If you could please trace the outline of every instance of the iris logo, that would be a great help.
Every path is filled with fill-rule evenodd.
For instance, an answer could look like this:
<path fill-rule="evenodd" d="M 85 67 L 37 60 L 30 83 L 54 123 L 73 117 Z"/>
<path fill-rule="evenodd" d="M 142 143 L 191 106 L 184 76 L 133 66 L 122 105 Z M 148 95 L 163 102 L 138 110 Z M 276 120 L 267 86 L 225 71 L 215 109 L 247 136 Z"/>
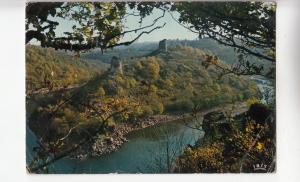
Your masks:
<path fill-rule="evenodd" d="M 253 165 L 254 172 L 255 171 L 267 171 L 267 165 L 260 163 L 262 164 L 257 164 Z"/>

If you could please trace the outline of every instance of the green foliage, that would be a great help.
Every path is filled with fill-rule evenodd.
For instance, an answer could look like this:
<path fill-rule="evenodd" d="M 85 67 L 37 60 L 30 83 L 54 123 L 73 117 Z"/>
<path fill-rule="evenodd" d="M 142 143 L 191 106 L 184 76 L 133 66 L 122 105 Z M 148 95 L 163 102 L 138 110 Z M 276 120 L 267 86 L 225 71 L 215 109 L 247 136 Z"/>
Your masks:
<path fill-rule="evenodd" d="M 43 49 L 39 47 L 35 46 L 26 46 L 26 79 L 27 91 L 36 90 L 42 88 L 46 88 L 65 87 L 83 83 L 92 78 L 95 74 L 99 73 L 102 69 L 100 66 L 92 62 L 88 62 L 83 60 L 75 59 L 65 55 L 59 54 L 52 49 Z"/>
<path fill-rule="evenodd" d="M 39 106 L 31 105 L 31 104 L 27 107 L 37 107 L 29 116 L 29 125 L 38 137 L 42 137 L 44 142 L 54 143 L 57 142 L 55 150 L 60 151 L 77 142 L 83 140 L 91 135 L 108 132 L 109 126 L 130 120 L 136 117 L 140 117 L 142 112 L 138 103 L 134 98 L 130 98 L 121 94 L 113 96 L 107 95 L 102 87 L 102 82 L 103 76 L 98 75 L 91 79 L 84 85 L 77 89 L 66 91 L 66 93 L 61 94 L 47 95 L 43 97 L 49 98 L 47 103 L 42 101 L 35 103 Z M 46 125 L 50 127 L 43 127 Z M 33 97 L 37 97 L 34 94 Z"/>
<path fill-rule="evenodd" d="M 201 64 L 204 59 L 205 52 L 199 49 L 193 48 L 186 46 L 169 47 L 169 58 L 159 55 L 148 57 L 137 58 L 129 61 L 125 61 L 127 68 L 124 74 L 110 75 L 110 73 L 104 73 L 101 79 L 90 94 L 102 98 L 129 97 L 135 98 L 139 102 L 141 106 L 140 110 L 133 114 L 136 118 L 142 113 L 147 116 L 169 112 L 189 112 L 196 106 L 202 109 L 208 109 L 215 106 L 226 103 L 231 103 L 235 101 L 242 101 L 252 97 L 257 97 L 259 91 L 256 84 L 252 83 L 249 79 L 232 75 L 228 76 L 224 76 L 221 80 L 216 79 L 218 72 L 212 68 L 208 70 Z M 60 55 L 49 49 L 44 50 L 33 46 L 27 47 L 27 78 L 33 78 L 38 81 L 34 85 L 37 87 L 41 81 L 41 73 L 47 75 L 51 74 L 51 70 L 55 70 L 53 78 L 57 78 L 55 82 L 57 86 L 70 85 L 76 83 L 82 83 L 100 71 L 98 66 L 94 64 L 79 60 L 69 60 L 67 57 Z M 36 67 L 40 65 L 46 65 L 39 70 L 39 74 L 35 74 L 32 67 Z M 59 75 L 59 80 L 55 74 L 60 72 L 64 72 L 64 74 Z M 47 59 L 47 63 L 41 62 Z M 65 72 L 63 70 L 69 70 Z"/>
<path fill-rule="evenodd" d="M 183 2 L 175 3 L 172 9 L 177 11 L 180 15 L 179 20 L 182 24 L 186 25 L 190 30 L 198 34 L 200 38 L 204 37 L 208 37 L 213 39 L 224 45 L 234 47 L 238 52 L 246 55 L 249 54 L 271 61 L 275 62 L 275 39 L 276 35 L 275 22 L 275 17 L 276 7 L 275 3 L 253 2 L 193 2 L 189 3 Z"/>
<path fill-rule="evenodd" d="M 269 112 L 266 119 L 262 125 L 262 121 L 256 120 L 250 116 L 247 117 L 243 116 L 239 116 L 240 118 L 236 118 L 230 123 L 225 123 L 230 129 L 225 132 L 220 132 L 220 138 L 210 138 L 214 133 L 217 123 L 212 123 L 211 120 L 209 125 L 211 128 L 205 132 L 205 137 L 193 147 L 187 147 L 182 155 L 177 159 L 176 163 L 175 172 L 184 173 L 219 173 L 256 172 L 273 172 L 275 169 L 275 144 L 274 125 L 271 121 L 273 117 L 272 112 Z M 257 164 L 262 164 L 266 165 L 264 169 L 257 171 L 252 167 Z M 263 110 L 256 110 L 257 114 L 251 113 L 260 117 L 259 113 Z M 244 124 L 244 127 L 240 127 L 239 124 Z M 218 128 L 224 129 L 225 125 Z M 210 129 L 212 133 L 208 133 Z M 262 106 L 261 107 L 266 108 L 266 106 Z"/>
<path fill-rule="evenodd" d="M 32 112 L 29 116 L 30 126 L 45 143 L 42 150 L 59 152 L 72 147 L 84 138 L 89 138 L 108 131 L 110 126 L 125 122 L 135 122 L 142 116 L 146 117 L 156 114 L 176 112 L 190 112 L 196 107 L 200 109 L 208 109 L 222 104 L 256 98 L 259 91 L 256 85 L 247 77 L 227 76 L 220 78 L 219 70 L 204 64 L 206 53 L 199 49 L 181 45 L 169 47 L 169 51 L 163 54 L 150 53 L 151 57 L 141 57 L 125 61 L 129 69 L 123 74 L 112 75 L 107 72 L 101 73 L 97 64 L 58 54 L 51 49 L 43 49 L 33 46 L 26 46 L 26 78 L 27 92 L 43 88 L 51 90 L 56 87 L 81 86 L 62 93 L 52 93 L 44 97 L 50 101 L 37 103 L 37 108 L 31 108 Z M 225 3 L 213 2 L 145 2 L 141 3 L 121 2 L 65 2 L 45 3 L 35 2 L 26 4 L 26 44 L 35 39 L 44 47 L 72 51 L 76 52 L 76 58 L 80 57 L 80 52 L 96 48 L 103 50 L 122 45 L 130 45 L 145 33 L 149 33 L 165 26 L 156 26 L 157 18 L 152 25 L 131 30 L 125 31 L 124 19 L 128 14 L 128 9 L 136 9 L 142 20 L 152 13 L 155 8 L 164 9 L 161 17 L 165 16 L 165 11 L 179 11 L 179 21 L 201 37 L 208 37 L 222 44 L 234 47 L 237 54 L 250 55 L 274 62 L 276 53 L 275 48 L 275 5 L 258 2 L 229 2 Z M 249 152 L 250 159 L 243 164 L 246 172 L 250 172 L 251 160 L 258 162 L 264 161 L 270 163 L 273 146 L 272 139 L 268 134 L 271 129 L 268 125 L 261 125 L 253 121 L 247 121 L 246 131 L 235 131 L 229 134 L 226 138 L 205 147 L 188 148 L 178 162 L 181 170 L 200 172 L 229 172 L 237 170 L 241 153 Z M 72 29 L 59 36 L 55 35 L 59 17 L 73 23 Z M 126 33 L 142 31 L 137 37 L 127 42 L 119 42 Z M 266 131 L 257 141 L 258 130 Z M 260 73 L 263 67 L 254 67 Z M 141 30 L 152 27 L 146 32 Z M 274 70 L 268 73 L 273 76 Z M 220 60 L 222 66 L 226 64 Z M 248 61 L 243 62 L 249 65 Z"/>
<path fill-rule="evenodd" d="M 153 115 L 154 112 L 152 110 L 150 106 L 144 106 L 142 107 L 143 113 L 142 115 L 145 117 Z"/>
<path fill-rule="evenodd" d="M 138 30 L 142 30 L 151 27 L 153 29 L 147 32 L 150 33 L 155 30 L 163 27 L 164 25 L 154 27 L 154 24 L 143 27 L 139 27 L 134 30 L 125 31 L 125 25 L 123 24 L 125 16 L 129 14 L 126 10 L 133 9 L 138 11 L 142 21 L 143 17 L 150 15 L 154 8 L 155 7 L 163 7 L 164 5 L 170 3 L 156 2 L 146 2 L 142 3 L 128 2 L 50 2 L 31 2 L 26 4 L 26 43 L 29 43 L 33 38 L 40 42 L 42 47 L 49 47 L 77 52 L 79 56 L 80 51 L 88 50 L 96 48 L 106 49 L 121 45 L 129 45 L 146 32 L 141 32 L 136 38 L 130 41 L 119 43 L 120 39 L 127 33 L 133 32 L 137 33 Z M 72 29 L 66 31 L 60 36 L 56 35 L 56 28 L 61 26 L 60 22 L 56 20 L 60 18 L 61 18 L 73 23 Z"/>
<path fill-rule="evenodd" d="M 170 103 L 172 104 L 166 106 L 166 110 L 170 112 L 188 112 L 192 111 L 193 107 L 194 109 L 194 104 L 191 100 L 187 99 L 185 100 L 180 100 L 173 103 Z"/>
<path fill-rule="evenodd" d="M 79 51 L 85 49 L 89 49 L 82 43 L 84 42 L 88 43 L 90 47 L 100 46 L 95 44 L 95 33 L 103 40 L 100 45 L 101 46 L 106 47 L 116 43 L 120 38 L 123 27 L 121 20 L 124 15 L 125 15 L 126 11 L 125 3 L 96 3 L 92 2 L 60 3 L 42 3 L 39 2 L 35 3 L 28 3 L 26 7 L 27 16 L 26 27 L 27 32 L 26 41 L 30 41 L 33 37 L 40 41 L 42 46 L 53 47 L 57 49 L 61 49 Z M 48 16 L 50 13 L 52 17 L 59 17 L 74 22 L 73 24 L 72 31 L 64 32 L 64 37 L 57 38 L 54 31 L 59 24 L 58 22 L 48 20 Z M 50 27 L 48 31 L 43 32 L 43 27 L 48 25 Z M 70 40 L 76 40 L 80 43 L 74 43 L 70 47 Z"/>
<path fill-rule="evenodd" d="M 135 65 L 135 66 L 137 73 L 147 80 L 150 81 L 155 81 L 159 76 L 160 68 L 159 61 L 161 61 L 161 60 L 155 57 L 146 57 L 148 58 L 143 58 L 138 62 Z"/>
<path fill-rule="evenodd" d="M 169 57 L 167 58 L 159 54 L 155 56 L 138 58 L 131 60 L 127 60 L 123 63 L 127 65 L 127 68 L 123 75 L 116 75 L 108 77 L 101 83 L 106 95 L 115 96 L 127 95 L 138 99 L 143 106 L 141 110 L 145 110 L 144 115 L 159 114 L 165 112 L 190 112 L 196 106 L 202 109 L 206 109 L 226 103 L 231 103 L 237 101 L 242 101 L 252 97 L 257 97 L 259 92 L 257 86 L 245 77 L 240 77 L 233 75 L 224 76 L 221 80 L 218 80 L 218 71 L 212 68 L 208 70 L 201 64 L 204 59 L 205 52 L 201 50 L 186 46 L 177 46 L 175 47 L 170 47 L 168 53 Z"/>
<path fill-rule="evenodd" d="M 99 87 L 97 94 L 101 97 L 105 96 L 105 89 L 104 91 L 103 87 Z"/>
<path fill-rule="evenodd" d="M 62 2 L 49 3 L 35 2 L 26 4 L 26 43 L 30 42 L 34 38 L 38 40 L 43 47 L 52 47 L 56 49 L 63 49 L 77 52 L 79 56 L 79 51 L 94 49 L 98 47 L 102 49 L 112 48 L 121 45 L 131 45 L 143 32 L 131 41 L 120 43 L 118 42 L 126 33 L 135 32 L 146 28 L 153 27 L 157 20 L 153 20 L 153 24 L 145 27 L 140 27 L 130 31 L 124 31 L 123 19 L 128 15 L 128 10 L 135 10 L 141 18 L 139 23 L 142 23 L 143 18 L 151 14 L 156 8 L 164 11 L 176 11 L 179 15 L 178 21 L 195 33 L 201 38 L 208 37 L 224 45 L 233 47 L 240 53 L 245 55 L 250 54 L 256 57 L 275 62 L 275 39 L 276 35 L 275 26 L 275 17 L 276 7 L 275 3 L 255 2 L 172 2 L 144 2 L 140 3 L 130 2 Z M 56 28 L 60 26 L 58 22 L 48 17 L 61 18 L 71 21 L 74 24 L 71 31 L 64 32 L 64 36 L 58 37 L 55 33 Z M 156 29 L 162 28 L 164 25 L 153 28 L 149 33 Z"/>
<path fill-rule="evenodd" d="M 153 111 L 154 114 L 162 114 L 164 111 L 164 105 L 160 102 L 153 102 L 151 107 Z"/>

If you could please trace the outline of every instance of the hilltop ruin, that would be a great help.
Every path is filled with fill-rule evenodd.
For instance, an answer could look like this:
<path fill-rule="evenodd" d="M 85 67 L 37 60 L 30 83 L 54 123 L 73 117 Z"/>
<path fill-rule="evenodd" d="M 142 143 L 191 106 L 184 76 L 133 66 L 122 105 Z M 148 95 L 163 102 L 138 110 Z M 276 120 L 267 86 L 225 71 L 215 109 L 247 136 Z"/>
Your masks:
<path fill-rule="evenodd" d="M 167 39 L 162 39 L 164 40 L 159 41 L 159 50 L 163 52 L 167 52 Z"/>

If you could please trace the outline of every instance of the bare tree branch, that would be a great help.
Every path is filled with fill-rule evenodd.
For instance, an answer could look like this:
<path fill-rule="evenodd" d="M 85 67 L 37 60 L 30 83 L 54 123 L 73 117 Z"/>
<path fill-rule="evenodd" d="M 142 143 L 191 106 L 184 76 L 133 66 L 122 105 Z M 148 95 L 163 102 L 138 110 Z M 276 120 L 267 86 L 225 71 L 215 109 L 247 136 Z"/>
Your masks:
<path fill-rule="evenodd" d="M 166 24 L 167 23 L 162 24 L 164 25 L 158 26 L 154 28 L 149 31 L 144 31 L 142 32 L 136 37 L 132 40 L 130 41 L 119 43 L 109 46 L 105 47 L 107 48 L 110 48 L 118 46 L 127 45 L 129 45 L 136 41 L 138 39 L 144 34 L 149 34 L 154 31 L 154 30 L 163 28 Z"/>

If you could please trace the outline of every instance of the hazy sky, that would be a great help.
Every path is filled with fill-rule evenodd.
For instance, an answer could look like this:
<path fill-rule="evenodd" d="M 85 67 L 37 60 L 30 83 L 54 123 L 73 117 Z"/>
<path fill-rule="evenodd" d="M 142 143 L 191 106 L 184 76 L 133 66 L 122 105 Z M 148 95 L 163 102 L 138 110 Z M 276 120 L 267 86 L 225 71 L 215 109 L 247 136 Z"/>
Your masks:
<path fill-rule="evenodd" d="M 164 39 L 195 39 L 197 38 L 197 34 L 193 33 L 190 31 L 181 26 L 175 21 L 172 18 L 167 12 L 164 17 L 159 20 L 156 24 L 157 25 L 163 25 L 166 21 L 166 24 L 164 28 L 155 30 L 150 34 L 144 34 L 141 36 L 137 42 L 152 41 L 158 41 Z M 74 23 L 60 18 L 56 19 L 54 19 L 60 23 L 61 24 L 57 27 L 56 32 L 57 36 L 63 36 L 63 32 L 68 31 L 70 31 Z M 126 28 L 125 30 L 129 30 L 139 28 L 140 24 L 138 23 L 139 21 L 139 17 L 134 16 L 130 16 L 126 18 L 125 24 Z M 144 19 L 142 25 L 143 26 L 150 25 L 152 24 L 154 19 L 162 15 L 162 11 L 160 10 L 154 10 L 152 14 Z M 135 33 L 127 34 L 122 38 L 121 42 L 126 41 L 132 40 L 133 39 L 137 36 L 139 32 Z M 144 30 L 149 30 L 153 28 L 154 28 L 154 26 L 152 27 Z M 176 17 L 178 17 L 178 14 L 172 14 Z"/>
<path fill-rule="evenodd" d="M 162 39 L 195 39 L 199 36 L 198 35 L 188 30 L 181 26 L 175 21 L 174 21 L 169 13 L 166 13 L 164 17 L 159 20 L 156 24 L 157 25 L 163 25 L 166 21 L 166 24 L 164 28 L 155 30 L 150 34 L 143 34 L 141 38 L 140 37 L 139 42 L 148 41 L 158 41 Z M 162 15 L 162 11 L 160 10 L 155 10 L 151 15 L 145 18 L 143 22 L 143 26 L 147 25 L 151 25 L 154 19 Z M 133 29 L 139 26 L 139 17 L 135 17 L 131 16 L 130 18 L 129 16 L 125 25 L 129 27 L 128 29 Z M 132 39 L 138 34 L 130 34 L 132 35 L 126 35 L 122 40 L 127 41 Z M 176 17 L 178 17 L 178 14 L 172 14 Z M 147 29 L 149 30 L 153 28 L 154 27 Z"/>

